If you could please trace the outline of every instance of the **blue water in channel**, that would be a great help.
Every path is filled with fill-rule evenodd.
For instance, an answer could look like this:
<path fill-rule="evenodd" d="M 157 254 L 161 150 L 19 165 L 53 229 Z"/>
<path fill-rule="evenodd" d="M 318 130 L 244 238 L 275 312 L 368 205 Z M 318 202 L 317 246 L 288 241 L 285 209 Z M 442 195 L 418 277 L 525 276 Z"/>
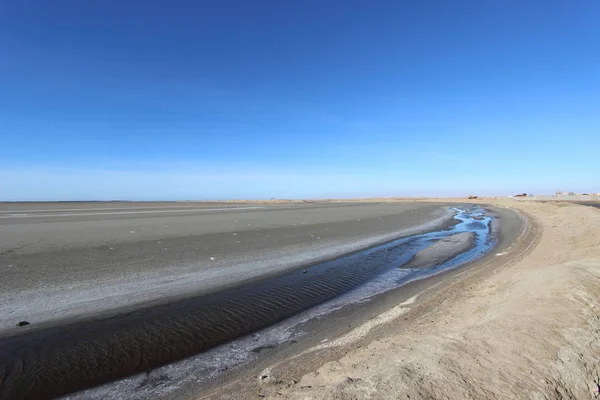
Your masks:
<path fill-rule="evenodd" d="M 350 290 L 316 306 L 290 317 L 283 321 L 190 358 L 154 369 L 151 374 L 165 380 L 161 386 L 146 386 L 149 375 L 138 375 L 69 396 L 70 399 L 114 399 L 124 396 L 131 399 L 143 399 L 176 393 L 178 389 L 190 385 L 196 387 L 222 374 L 224 370 L 236 369 L 258 358 L 257 349 L 275 347 L 282 343 L 296 340 L 310 332 L 305 330 L 306 322 L 323 317 L 346 306 L 371 300 L 379 294 L 399 287 L 409 282 L 426 278 L 463 265 L 479 258 L 492 249 L 497 241 L 490 228 L 493 217 L 486 214 L 485 210 L 477 207 L 451 208 L 455 213 L 456 224 L 447 229 L 407 237 L 349 255 L 314 265 L 306 269 L 305 273 L 301 270 L 281 279 L 279 283 L 301 285 L 305 280 L 322 283 L 334 277 L 339 280 L 356 279 L 360 275 L 363 283 Z M 475 243 L 472 248 L 440 265 L 427 268 L 402 268 L 414 255 L 437 241 L 461 232 L 475 232 Z"/>

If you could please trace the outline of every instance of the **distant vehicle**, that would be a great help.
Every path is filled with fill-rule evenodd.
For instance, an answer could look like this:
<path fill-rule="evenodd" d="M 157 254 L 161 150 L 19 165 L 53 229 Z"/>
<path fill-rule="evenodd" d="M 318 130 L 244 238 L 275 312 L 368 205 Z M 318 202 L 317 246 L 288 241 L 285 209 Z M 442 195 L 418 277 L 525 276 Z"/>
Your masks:
<path fill-rule="evenodd" d="M 478 199 L 478 196 L 469 196 L 468 199 Z"/>
<path fill-rule="evenodd" d="M 518 194 L 513 197 L 525 197 L 529 196 L 525 193 L 520 193 L 522 194 Z"/>

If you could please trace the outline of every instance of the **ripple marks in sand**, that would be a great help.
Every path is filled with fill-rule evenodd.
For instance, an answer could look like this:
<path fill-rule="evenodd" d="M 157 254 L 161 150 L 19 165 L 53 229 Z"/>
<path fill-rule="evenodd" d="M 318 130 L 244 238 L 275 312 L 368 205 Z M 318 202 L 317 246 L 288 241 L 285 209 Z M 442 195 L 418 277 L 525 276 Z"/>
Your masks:
<path fill-rule="evenodd" d="M 54 327 L 0 340 L 0 399 L 45 399 L 59 396 L 147 370 L 185 358 L 265 327 L 333 298 L 360 285 L 386 270 L 398 266 L 406 261 L 407 252 L 415 252 L 423 247 L 426 241 L 449 236 L 451 232 L 443 231 L 406 238 L 285 275 L 240 288 L 228 290 L 217 294 L 186 299 L 167 304 L 152 307 L 109 318 Z"/>
<path fill-rule="evenodd" d="M 330 299 L 361 284 L 388 267 L 396 256 L 390 249 L 378 248 L 321 264 L 311 268 L 250 286 L 213 295 L 183 300 L 101 320 L 83 322 L 43 330 L 5 339 L 0 342 L 0 399 L 51 398 L 143 371 L 187 357 L 272 324 Z"/>

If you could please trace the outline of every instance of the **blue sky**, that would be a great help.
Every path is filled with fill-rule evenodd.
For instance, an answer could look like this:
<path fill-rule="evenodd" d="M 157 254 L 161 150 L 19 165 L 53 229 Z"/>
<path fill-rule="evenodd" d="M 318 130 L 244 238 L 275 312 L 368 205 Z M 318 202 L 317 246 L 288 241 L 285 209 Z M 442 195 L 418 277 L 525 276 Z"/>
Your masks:
<path fill-rule="evenodd" d="M 353 1 L 96 1 L 0 1 L 0 200 L 183 199 L 421 196 L 503 195 L 516 192 L 551 193 L 558 189 L 600 193 L 600 1 L 578 1 Z"/>

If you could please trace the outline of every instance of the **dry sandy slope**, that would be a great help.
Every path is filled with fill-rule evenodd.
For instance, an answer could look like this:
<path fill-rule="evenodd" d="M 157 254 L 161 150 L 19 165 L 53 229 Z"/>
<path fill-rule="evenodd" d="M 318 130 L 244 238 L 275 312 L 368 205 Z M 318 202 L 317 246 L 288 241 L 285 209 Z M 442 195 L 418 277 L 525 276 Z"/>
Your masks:
<path fill-rule="evenodd" d="M 511 253 L 496 255 L 493 262 L 468 274 L 445 289 L 432 294 L 425 293 L 373 320 L 371 326 L 358 328 L 333 343 L 270 367 L 264 372 L 269 376 L 254 393 L 237 393 L 236 397 L 263 397 L 277 399 L 505 399 L 585 399 L 594 397 L 594 381 L 600 369 L 600 210 L 580 205 L 493 200 L 497 205 L 514 207 L 531 218 L 530 249 L 520 249 L 521 256 L 511 257 Z M 370 329 L 369 336 L 357 340 Z M 294 376 L 294 370 L 303 372 Z"/>

